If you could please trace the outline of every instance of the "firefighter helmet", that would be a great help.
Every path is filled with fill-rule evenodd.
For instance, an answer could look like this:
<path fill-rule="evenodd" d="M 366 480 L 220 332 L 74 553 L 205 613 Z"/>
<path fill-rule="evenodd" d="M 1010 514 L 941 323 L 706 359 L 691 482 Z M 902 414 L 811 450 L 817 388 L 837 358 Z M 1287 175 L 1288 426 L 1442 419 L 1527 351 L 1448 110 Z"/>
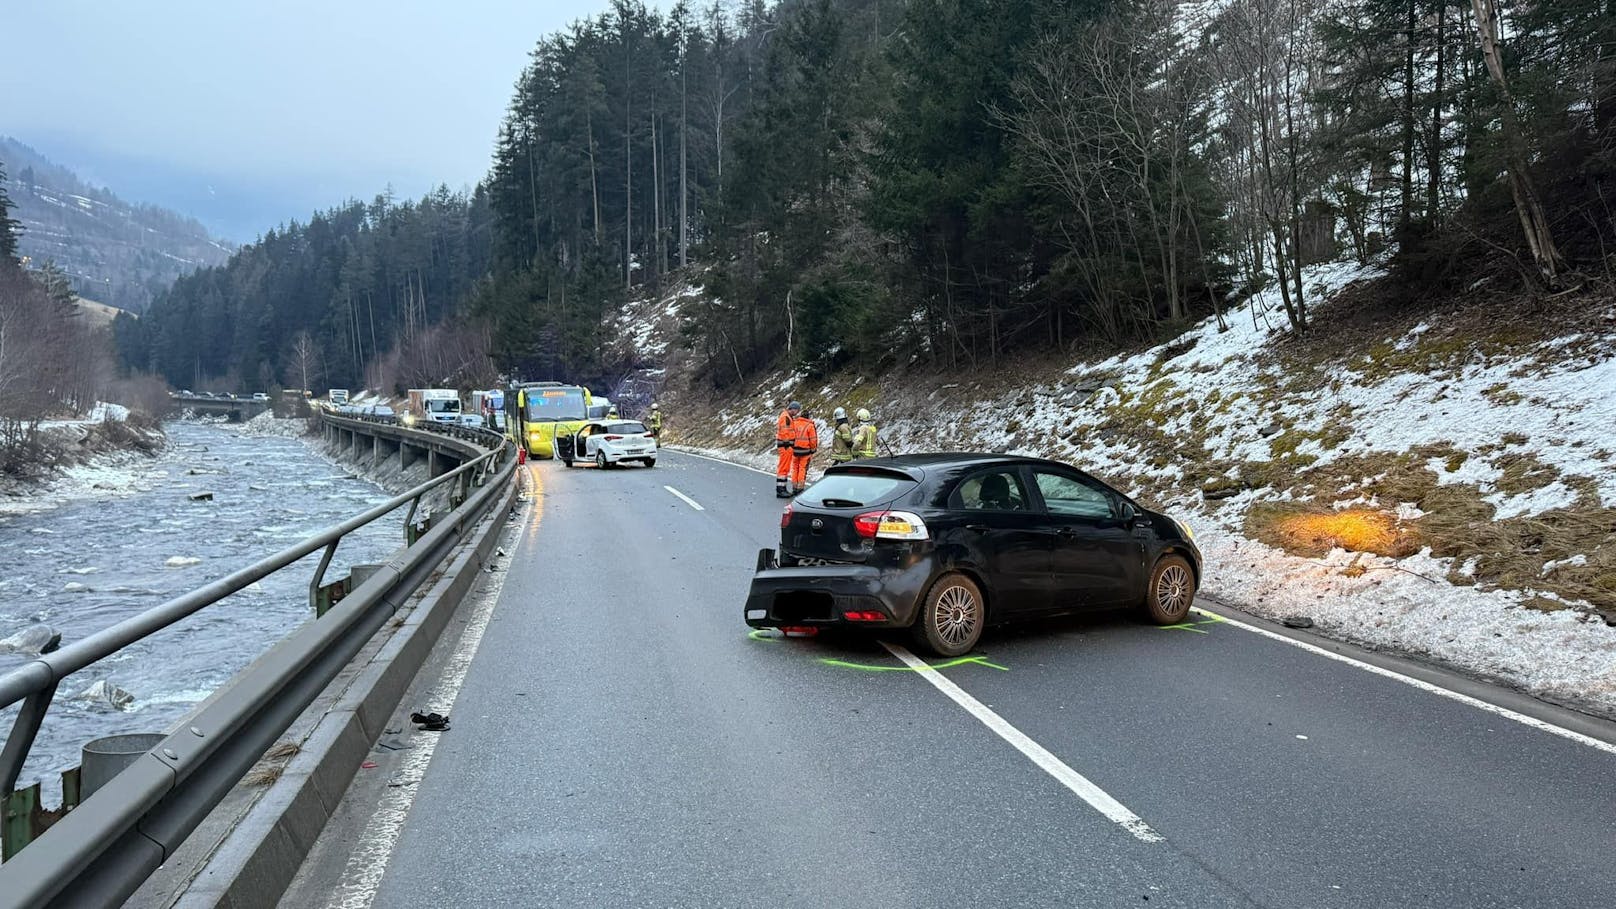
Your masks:
<path fill-rule="evenodd" d="M 860 408 L 856 414 L 856 418 L 861 422 L 869 422 L 872 418 L 870 411 L 864 408 Z"/>

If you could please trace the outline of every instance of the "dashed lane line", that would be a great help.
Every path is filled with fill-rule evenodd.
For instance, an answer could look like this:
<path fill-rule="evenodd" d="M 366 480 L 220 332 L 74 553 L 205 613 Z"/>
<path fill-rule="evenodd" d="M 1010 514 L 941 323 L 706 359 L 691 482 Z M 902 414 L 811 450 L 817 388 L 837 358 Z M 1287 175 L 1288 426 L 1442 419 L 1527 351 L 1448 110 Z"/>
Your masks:
<path fill-rule="evenodd" d="M 697 511 L 704 511 L 703 506 L 696 502 L 696 501 L 674 487 L 665 485 L 664 489 L 690 506 Z"/>
<path fill-rule="evenodd" d="M 882 645 L 903 663 L 1015 748 L 1036 765 L 1108 819 L 1122 827 L 1139 840 L 1149 843 L 1163 842 L 1164 838 L 1150 827 L 1145 821 L 1099 787 L 932 667 L 901 646 L 882 641 Z"/>

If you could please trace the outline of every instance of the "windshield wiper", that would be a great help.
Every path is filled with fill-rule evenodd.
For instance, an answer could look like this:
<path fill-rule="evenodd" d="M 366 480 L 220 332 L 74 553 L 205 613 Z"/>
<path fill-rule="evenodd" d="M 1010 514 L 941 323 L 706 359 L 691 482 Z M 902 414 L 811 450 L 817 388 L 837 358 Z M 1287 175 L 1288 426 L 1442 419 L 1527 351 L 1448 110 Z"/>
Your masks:
<path fill-rule="evenodd" d="M 827 497 L 820 502 L 824 507 L 862 507 L 865 503 L 848 499 L 834 498 Z"/>

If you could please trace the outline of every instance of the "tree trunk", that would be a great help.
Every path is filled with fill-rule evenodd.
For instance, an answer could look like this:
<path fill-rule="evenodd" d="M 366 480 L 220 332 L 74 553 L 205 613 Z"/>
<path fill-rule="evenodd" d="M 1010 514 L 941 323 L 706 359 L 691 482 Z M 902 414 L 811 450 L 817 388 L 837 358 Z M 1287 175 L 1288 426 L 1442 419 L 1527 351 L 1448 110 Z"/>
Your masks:
<path fill-rule="evenodd" d="M 1416 31 L 1418 23 L 1418 0 L 1407 0 L 1407 24 L 1405 33 L 1404 76 L 1401 116 L 1402 150 L 1401 207 L 1398 220 L 1398 239 L 1401 243 L 1407 238 L 1410 231 L 1413 209 L 1413 162 L 1415 151 L 1415 104 L 1416 78 L 1415 67 Z"/>
<path fill-rule="evenodd" d="M 1506 142 L 1506 164 L 1515 205 L 1528 244 L 1541 277 L 1549 288 L 1558 287 L 1564 264 L 1555 244 L 1549 222 L 1529 172 L 1525 144 L 1517 118 L 1499 46 L 1499 16 L 1495 0 L 1471 0 L 1479 34 L 1484 61 L 1500 96 L 1502 125 Z"/>
<path fill-rule="evenodd" d="M 651 119 L 652 163 L 653 167 L 653 225 L 652 236 L 654 240 L 653 262 L 657 271 L 657 276 L 659 281 L 665 265 L 663 258 L 663 241 L 661 215 L 661 206 L 662 190 L 660 160 L 660 151 L 658 137 L 657 118 L 653 112 Z"/>
<path fill-rule="evenodd" d="M 593 214 L 593 228 L 594 238 L 597 249 L 603 241 L 597 174 L 597 167 L 595 149 L 595 141 L 592 124 L 592 115 L 586 114 L 586 127 L 588 131 L 588 153 L 590 173 Z"/>
<path fill-rule="evenodd" d="M 681 270 L 688 266 L 688 212 L 687 208 L 688 194 L 687 176 L 688 172 L 687 145 L 687 88 L 685 68 L 681 62 L 681 107 L 679 149 L 680 162 L 679 185 L 679 263 Z"/>
<path fill-rule="evenodd" d="M 1435 234 L 1440 218 L 1440 196 L 1442 161 L 1442 116 L 1444 108 L 1444 83 L 1446 60 L 1445 48 L 1446 34 L 1445 26 L 1446 14 L 1446 2 L 1438 3 L 1435 40 L 1436 54 L 1430 135 L 1427 148 L 1428 196 L 1426 210 L 1427 229 Z"/>

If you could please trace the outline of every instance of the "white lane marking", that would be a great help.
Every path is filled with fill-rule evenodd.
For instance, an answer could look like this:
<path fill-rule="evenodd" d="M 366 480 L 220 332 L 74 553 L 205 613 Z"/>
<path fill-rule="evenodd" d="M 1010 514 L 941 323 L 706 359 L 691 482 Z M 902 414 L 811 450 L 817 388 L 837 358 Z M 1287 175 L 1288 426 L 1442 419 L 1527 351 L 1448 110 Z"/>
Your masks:
<path fill-rule="evenodd" d="M 705 460 L 720 464 L 738 468 L 771 477 L 775 476 L 773 472 L 734 461 L 703 454 L 680 447 L 663 446 L 669 450 L 680 454 Z"/>
<path fill-rule="evenodd" d="M 373 815 L 349 854 L 341 879 L 324 904 L 329 909 L 368 909 L 373 905 L 381 882 L 403 830 L 416 795 L 442 734 L 417 731 L 412 737 L 413 747 L 401 760 Z M 438 681 L 426 695 L 427 712 L 438 711 L 452 716 L 454 705 L 501 593 L 508 570 L 501 570 L 496 574 L 494 583 L 479 593 L 481 597 Z"/>
<path fill-rule="evenodd" d="M 1196 608 L 1195 612 L 1219 618 L 1226 623 L 1256 634 L 1288 644 L 1310 652 L 1466 705 L 1610 754 L 1616 754 L 1616 745 L 1426 681 L 1409 676 L 1350 657 L 1301 640 L 1231 618 L 1226 615 Z"/>
<path fill-rule="evenodd" d="M 697 502 L 672 486 L 664 486 L 663 488 L 675 496 L 683 501 L 697 511 L 704 511 L 705 509 Z"/>
<path fill-rule="evenodd" d="M 1164 838 L 1150 827 L 1139 817 L 1099 787 L 947 678 L 901 646 L 882 641 L 882 645 L 902 662 L 1014 747 L 1035 764 L 1107 818 L 1121 826 L 1139 840 L 1150 843 L 1163 842 Z"/>

